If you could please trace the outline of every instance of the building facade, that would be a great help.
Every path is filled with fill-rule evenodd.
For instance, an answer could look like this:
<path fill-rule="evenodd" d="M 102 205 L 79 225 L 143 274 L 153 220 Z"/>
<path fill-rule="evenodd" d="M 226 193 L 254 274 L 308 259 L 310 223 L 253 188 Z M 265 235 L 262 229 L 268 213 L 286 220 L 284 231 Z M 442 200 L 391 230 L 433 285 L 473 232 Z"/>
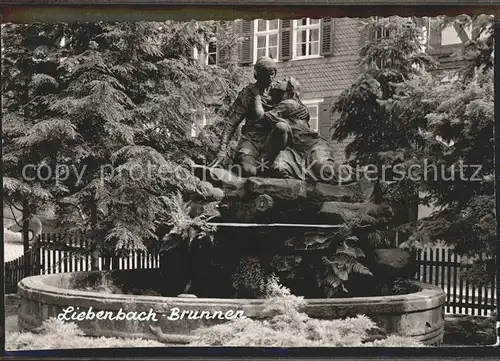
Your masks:
<path fill-rule="evenodd" d="M 275 59 L 278 70 L 278 78 L 293 76 L 302 84 L 302 100 L 309 110 L 311 127 L 328 139 L 335 116 L 331 111 L 332 104 L 342 91 L 355 81 L 363 69 L 360 63 L 359 49 L 367 42 L 367 35 L 360 30 L 361 22 L 356 19 L 344 18 L 340 19 L 328 18 L 318 19 L 305 18 L 290 20 L 281 19 L 267 20 L 260 19 L 252 20 L 235 20 L 234 28 L 241 41 L 236 50 L 236 56 L 216 47 L 215 39 L 207 45 L 202 60 L 208 64 L 221 65 L 236 58 L 241 66 L 252 66 L 260 56 L 268 56 Z M 345 161 L 344 151 L 347 141 L 340 144 L 334 144 L 336 158 L 340 161 Z M 210 121 L 201 117 L 197 121 L 199 127 Z M 199 57 L 201 52 L 196 52 L 195 56 Z"/>
<path fill-rule="evenodd" d="M 232 29 L 240 37 L 241 43 L 231 52 L 218 48 L 214 38 L 207 45 L 202 59 L 206 64 L 221 65 L 236 60 L 241 66 L 252 66 L 259 57 L 268 56 L 275 59 L 278 70 L 278 78 L 293 76 L 302 84 L 302 100 L 309 109 L 311 127 L 319 132 L 324 137 L 330 140 L 332 127 L 338 115 L 332 114 L 331 107 L 337 97 L 356 80 L 365 69 L 361 63 L 360 50 L 371 38 L 387 34 L 370 34 L 365 31 L 361 20 L 353 18 L 324 18 L 320 19 L 302 18 L 303 19 L 245 20 L 236 20 Z M 450 55 L 461 49 L 473 34 L 470 29 L 464 29 L 453 23 L 442 29 L 437 19 L 416 19 L 423 29 L 422 46 L 441 63 L 438 71 L 458 69 L 462 64 Z M 345 162 L 345 147 L 350 142 L 347 138 L 344 142 L 332 142 L 337 160 L 341 162 Z M 206 125 L 210 121 L 200 114 L 197 118 L 197 126 Z M 196 52 L 196 57 L 200 56 L 201 52 Z"/>
<path fill-rule="evenodd" d="M 472 25 L 467 27 L 462 27 L 455 23 L 447 25 L 443 28 L 440 24 L 438 19 L 427 19 L 430 32 L 428 42 L 429 46 L 427 52 L 435 58 L 439 62 L 439 66 L 436 72 L 453 71 L 457 70 L 466 64 L 452 55 L 463 50 L 467 42 L 476 37 L 478 35 L 473 32 Z"/>

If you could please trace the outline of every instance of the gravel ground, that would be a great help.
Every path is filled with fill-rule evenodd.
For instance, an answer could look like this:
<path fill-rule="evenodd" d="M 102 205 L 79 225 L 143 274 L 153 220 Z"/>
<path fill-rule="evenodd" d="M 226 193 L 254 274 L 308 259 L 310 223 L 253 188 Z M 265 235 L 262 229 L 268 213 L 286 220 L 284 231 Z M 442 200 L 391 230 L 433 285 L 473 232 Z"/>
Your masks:
<path fill-rule="evenodd" d="M 488 346 L 496 344 L 497 339 L 494 320 L 491 318 L 476 316 L 446 316 L 446 319 L 443 344 L 447 346 Z"/>
<path fill-rule="evenodd" d="M 6 317 L 5 322 L 5 333 L 11 333 L 18 332 L 17 316 L 18 308 L 18 297 L 14 295 L 9 295 L 5 297 L 5 313 Z"/>
<path fill-rule="evenodd" d="M 17 316 L 7 316 L 5 320 L 5 332 L 8 333 L 14 333 L 19 331 L 18 325 Z"/>

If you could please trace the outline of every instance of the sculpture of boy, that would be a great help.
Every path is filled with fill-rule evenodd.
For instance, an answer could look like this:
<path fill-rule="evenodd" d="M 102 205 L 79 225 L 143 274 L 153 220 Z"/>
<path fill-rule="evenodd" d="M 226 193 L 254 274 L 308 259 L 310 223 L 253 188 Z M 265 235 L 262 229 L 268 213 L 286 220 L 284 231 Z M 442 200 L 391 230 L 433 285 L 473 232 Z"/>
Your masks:
<path fill-rule="evenodd" d="M 227 146 L 241 122 L 245 119 L 245 123 L 241 130 L 242 136 L 236 152 L 235 160 L 237 164 L 242 165 L 242 176 L 253 176 L 257 173 L 259 164 L 262 160 L 262 155 L 266 141 L 271 130 L 270 125 L 259 121 L 259 118 L 255 112 L 255 101 L 257 97 L 265 112 L 272 109 L 275 105 L 270 94 L 277 71 L 276 65 L 273 59 L 266 57 L 261 57 L 257 61 L 254 67 L 254 75 L 256 82 L 249 85 L 242 89 L 230 109 L 227 118 L 229 124 L 223 132 L 218 154 L 216 158 L 209 166 L 216 167 L 222 165 L 228 156 L 227 151 Z"/>

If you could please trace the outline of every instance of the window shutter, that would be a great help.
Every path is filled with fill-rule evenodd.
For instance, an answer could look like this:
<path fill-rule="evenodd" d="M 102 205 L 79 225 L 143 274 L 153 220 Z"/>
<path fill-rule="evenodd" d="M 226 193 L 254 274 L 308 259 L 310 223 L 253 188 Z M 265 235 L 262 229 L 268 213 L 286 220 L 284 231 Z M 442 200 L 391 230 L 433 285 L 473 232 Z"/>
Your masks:
<path fill-rule="evenodd" d="M 253 63 L 253 21 L 241 20 L 240 23 L 240 30 L 239 28 L 240 37 L 243 38 L 239 46 L 239 60 L 242 65 L 251 64 Z"/>
<path fill-rule="evenodd" d="M 376 28 L 368 27 L 366 29 L 367 38 L 367 42 L 370 43 L 374 43 L 377 39 L 377 32 Z"/>
<path fill-rule="evenodd" d="M 217 56 L 216 62 L 218 66 L 224 66 L 228 64 L 229 62 L 229 49 L 227 45 L 223 46 L 222 45 L 222 40 L 224 36 L 222 33 L 222 29 L 218 28 L 217 31 L 217 38 L 216 42 Z"/>
<path fill-rule="evenodd" d="M 439 54 L 441 51 L 441 35 L 442 37 L 441 25 L 438 19 L 431 19 L 429 23 L 429 46 L 433 49 L 430 49 L 430 53 L 433 54 Z"/>
<path fill-rule="evenodd" d="M 331 111 L 332 106 L 333 98 L 325 98 L 322 103 L 318 104 L 318 131 L 320 135 L 328 139 L 332 138 L 331 137 L 330 131 L 331 125 L 331 120 L 332 116 Z"/>
<path fill-rule="evenodd" d="M 321 34 L 320 43 L 320 56 L 329 56 L 333 54 L 333 40 L 334 22 L 333 18 L 322 18 L 321 21 L 320 30 Z"/>
<path fill-rule="evenodd" d="M 279 60 L 284 61 L 292 59 L 293 43 L 293 20 L 280 20 L 279 24 L 280 52 L 279 56 Z"/>
<path fill-rule="evenodd" d="M 220 49 L 219 44 L 217 44 L 217 58 L 216 62 L 218 66 L 223 66 L 227 65 L 228 61 L 227 60 L 227 49 L 221 48 Z"/>
<path fill-rule="evenodd" d="M 361 39 L 360 43 L 360 47 L 363 47 L 367 45 L 371 42 L 374 41 L 375 35 L 373 31 L 371 31 L 371 27 L 368 22 L 369 22 L 370 18 L 366 19 L 364 19 L 360 20 L 360 22 L 359 29 L 361 34 L 360 39 Z"/>

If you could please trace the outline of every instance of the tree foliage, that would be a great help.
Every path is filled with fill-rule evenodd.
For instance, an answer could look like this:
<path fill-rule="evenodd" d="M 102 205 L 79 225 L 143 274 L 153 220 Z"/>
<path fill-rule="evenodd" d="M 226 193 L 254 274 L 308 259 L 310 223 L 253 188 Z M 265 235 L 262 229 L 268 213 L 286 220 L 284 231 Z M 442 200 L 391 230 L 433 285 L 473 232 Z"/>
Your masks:
<path fill-rule="evenodd" d="M 492 256 L 496 253 L 496 233 L 494 171 L 494 95 L 492 70 L 488 71 L 481 73 L 467 83 L 457 82 L 442 85 L 428 90 L 427 97 L 436 103 L 435 110 L 425 115 L 429 121 L 429 133 L 443 140 L 445 144 L 433 142 L 426 148 L 425 157 L 421 159 L 420 186 L 426 196 L 422 199 L 423 203 L 434 205 L 437 209 L 431 216 L 421 220 L 415 225 L 409 225 L 404 228 L 411 231 L 410 243 L 417 241 L 422 244 L 431 241 L 442 240 L 455 247 L 455 251 L 472 258 L 482 256 L 486 261 L 476 263 L 474 267 L 480 267 L 484 271 L 478 274 L 482 282 L 492 280 L 496 270 Z"/>
<path fill-rule="evenodd" d="M 347 153 L 361 164 L 389 165 L 391 171 L 389 181 L 381 188 L 383 200 L 403 201 L 418 191 L 426 196 L 419 198 L 420 203 L 435 206 L 435 212 L 429 217 L 400 227 L 410 238 L 403 246 L 420 245 L 436 241 L 443 241 L 455 246 L 456 252 L 473 258 L 481 256 L 486 260 L 474 263 L 484 272 L 472 272 L 482 275 L 482 282 L 491 281 L 495 268 L 493 259 L 489 255 L 495 254 L 496 228 L 494 205 L 493 116 L 494 97 L 492 63 L 493 47 L 493 33 L 492 18 L 487 16 L 475 17 L 439 18 L 442 28 L 455 21 L 462 26 L 472 26 L 472 37 L 454 57 L 465 65 L 447 76 L 447 81 L 439 71 L 428 72 L 429 66 L 436 64 L 418 48 L 420 32 L 410 21 L 397 18 L 382 19 L 367 25 L 373 29 L 382 28 L 394 30 L 365 46 L 361 52 L 365 64 L 376 62 L 383 66 L 370 68 L 349 88 L 340 97 L 333 108 L 341 113 L 340 121 L 336 124 L 334 137 L 341 140 L 352 134 L 355 140 L 347 147 Z"/>
<path fill-rule="evenodd" d="M 202 185 L 188 170 L 188 163 L 216 152 L 209 133 L 195 138 L 190 137 L 195 114 L 203 113 L 217 123 L 223 118 L 225 109 L 221 105 L 231 101 L 248 76 L 246 71 L 234 65 L 229 68 L 205 65 L 192 58 L 193 47 L 204 49 L 209 39 L 217 35 L 217 22 L 166 22 L 107 23 L 5 24 L 2 37 L 3 46 L 2 69 L 8 80 L 3 85 L 5 104 L 3 117 L 4 195 L 15 202 L 22 200 L 30 204 L 32 213 L 40 212 L 45 204 L 58 204 L 62 222 L 68 221 L 93 242 L 96 252 L 111 250 L 115 247 L 127 249 L 142 249 L 144 240 L 155 236 L 158 225 L 168 219 L 167 206 L 162 197 L 178 191 L 196 193 L 210 199 L 212 190 Z M 40 180 L 33 168 L 29 174 L 34 181 L 27 181 L 21 171 L 29 164 L 45 165 L 53 172 L 57 169 L 66 170 L 56 179 Z M 226 37 L 221 43 L 232 41 L 228 46 L 235 46 L 237 35 Z M 71 199 L 61 205 L 60 198 Z"/>
<path fill-rule="evenodd" d="M 339 113 L 340 117 L 334 125 L 333 140 L 343 140 L 351 136 L 352 140 L 346 148 L 346 154 L 354 166 L 372 166 L 377 177 L 374 197 L 375 204 L 384 201 L 396 203 L 401 202 L 401 197 L 396 196 L 398 192 L 391 193 L 394 197 L 390 199 L 390 193 L 384 191 L 385 181 L 392 181 L 393 173 L 391 167 L 408 159 L 412 159 L 422 146 L 423 140 L 418 128 L 426 125 L 423 117 L 407 117 L 400 113 L 391 111 L 390 102 L 397 99 L 398 87 L 425 73 L 426 69 L 434 67 L 436 63 L 422 48 L 422 30 L 413 19 L 393 17 L 381 19 L 370 19 L 365 24 L 365 30 L 370 34 L 379 34 L 361 49 L 362 62 L 366 69 L 353 84 L 342 93 L 333 106 L 333 111 Z M 399 193 L 404 195 L 416 193 L 412 185 L 407 183 L 399 183 Z"/>
<path fill-rule="evenodd" d="M 349 144 L 346 150 L 347 155 L 360 165 L 379 164 L 383 156 L 388 156 L 383 152 L 393 151 L 400 148 L 410 148 L 420 143 L 418 128 L 421 119 L 407 119 L 389 111 L 385 103 L 395 95 L 398 85 L 420 75 L 424 67 L 432 66 L 436 63 L 421 48 L 421 42 L 422 30 L 411 20 L 398 17 L 385 19 L 371 20 L 365 24 L 366 30 L 371 33 L 379 32 L 383 29 L 387 35 L 381 36 L 370 42 L 361 49 L 362 62 L 367 69 L 350 87 L 343 92 L 334 104 L 333 111 L 340 112 L 340 118 L 335 122 L 333 135 L 335 140 L 345 140 L 350 134 L 354 137 L 353 141 Z"/>
<path fill-rule="evenodd" d="M 415 116 L 424 116 L 428 122 L 426 133 L 428 135 L 424 155 L 421 159 L 420 188 L 426 196 L 422 199 L 422 203 L 435 205 L 436 209 L 430 216 L 403 228 L 411 235 L 407 245 L 414 243 L 421 244 L 441 240 L 454 247 L 458 253 L 474 260 L 468 274 L 474 283 L 487 283 L 493 281 L 496 269 L 494 256 L 496 252 L 496 230 L 494 182 L 494 109 L 493 54 L 493 17 L 481 15 L 473 18 L 464 16 L 453 19 L 443 19 L 443 27 L 452 20 L 463 26 L 472 26 L 472 37 L 454 57 L 458 60 L 464 61 L 464 65 L 453 73 L 447 75 L 449 79 L 458 74 L 458 80 L 444 83 L 436 79 L 425 83 L 413 84 L 405 90 L 408 95 L 405 106 Z M 402 107 L 396 106 L 394 111 L 400 111 Z M 409 101 L 414 94 L 421 95 Z"/>

